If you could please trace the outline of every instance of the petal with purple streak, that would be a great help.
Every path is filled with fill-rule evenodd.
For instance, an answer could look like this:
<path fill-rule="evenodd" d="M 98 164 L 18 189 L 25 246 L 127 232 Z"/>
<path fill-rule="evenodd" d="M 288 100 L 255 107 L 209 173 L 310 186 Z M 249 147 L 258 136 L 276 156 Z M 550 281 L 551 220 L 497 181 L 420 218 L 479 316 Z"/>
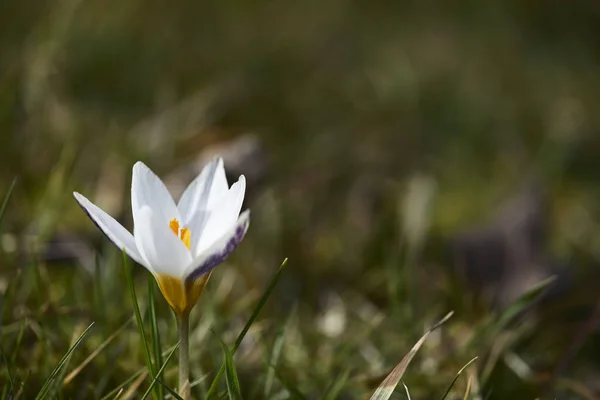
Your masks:
<path fill-rule="evenodd" d="M 121 250 L 125 249 L 126 253 L 135 261 L 148 269 L 152 272 L 152 270 L 144 258 L 140 253 L 137 248 L 133 235 L 112 217 L 91 202 L 81 194 L 74 192 L 73 194 L 76 200 L 82 209 L 96 226 L 100 229 L 111 242 Z"/>
<path fill-rule="evenodd" d="M 186 272 L 186 282 L 194 281 L 209 272 L 223 262 L 236 248 L 243 239 L 249 226 L 249 210 L 245 210 L 240 216 L 235 226 L 207 250 L 204 254 L 194 261 L 192 266 Z"/>

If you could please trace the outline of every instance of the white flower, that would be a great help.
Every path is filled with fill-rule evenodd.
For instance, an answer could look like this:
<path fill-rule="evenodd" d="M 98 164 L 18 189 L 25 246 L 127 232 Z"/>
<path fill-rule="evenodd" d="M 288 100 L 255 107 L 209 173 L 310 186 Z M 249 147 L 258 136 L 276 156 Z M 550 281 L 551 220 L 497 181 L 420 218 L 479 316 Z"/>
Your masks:
<path fill-rule="evenodd" d="M 249 226 L 249 209 L 240 214 L 246 183 L 243 175 L 229 188 L 221 158 L 216 158 L 207 165 L 196 179 L 186 188 L 177 205 L 161 180 L 142 162 L 138 162 L 133 166 L 131 198 L 134 226 L 133 235 L 113 218 L 79 193 L 73 192 L 76 200 L 92 220 L 115 245 L 126 252 L 132 259 L 146 268 L 154 275 L 165 298 L 176 313 L 181 314 L 189 312 L 199 298 L 212 270 L 226 259 L 242 240 Z"/>

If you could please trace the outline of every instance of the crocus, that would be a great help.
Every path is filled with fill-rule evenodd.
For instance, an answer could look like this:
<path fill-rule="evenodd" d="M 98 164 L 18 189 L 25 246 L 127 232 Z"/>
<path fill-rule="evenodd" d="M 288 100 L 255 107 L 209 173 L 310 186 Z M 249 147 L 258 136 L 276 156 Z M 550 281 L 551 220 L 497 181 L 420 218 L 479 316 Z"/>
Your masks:
<path fill-rule="evenodd" d="M 228 257 L 242 240 L 249 226 L 249 210 L 240 214 L 245 192 L 245 178 L 243 174 L 230 188 L 227 182 L 222 158 L 214 158 L 202 171 L 199 176 L 185 189 L 177 205 L 162 181 L 142 162 L 137 162 L 133 167 L 131 191 L 131 201 L 134 226 L 133 235 L 113 218 L 82 195 L 74 191 L 74 196 L 82 208 L 100 229 L 118 248 L 123 250 L 134 260 L 150 271 L 154 276 L 165 299 L 178 316 L 187 315 L 201 294 L 211 271 Z"/>

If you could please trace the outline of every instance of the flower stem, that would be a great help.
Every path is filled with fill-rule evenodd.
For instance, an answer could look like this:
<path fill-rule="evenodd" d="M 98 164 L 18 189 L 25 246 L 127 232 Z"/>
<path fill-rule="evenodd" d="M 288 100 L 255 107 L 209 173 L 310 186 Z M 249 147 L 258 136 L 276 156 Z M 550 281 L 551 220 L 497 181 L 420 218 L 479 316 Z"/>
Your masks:
<path fill-rule="evenodd" d="M 191 399 L 191 390 L 189 378 L 190 374 L 189 349 L 189 312 L 185 312 L 177 316 L 179 335 L 179 395 L 185 400 Z"/>

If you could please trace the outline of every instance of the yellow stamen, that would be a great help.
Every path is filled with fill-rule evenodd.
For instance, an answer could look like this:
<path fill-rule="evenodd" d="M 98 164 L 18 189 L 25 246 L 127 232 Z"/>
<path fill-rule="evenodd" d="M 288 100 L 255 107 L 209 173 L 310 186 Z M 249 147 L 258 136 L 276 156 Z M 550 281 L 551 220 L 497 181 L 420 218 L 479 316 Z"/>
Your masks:
<path fill-rule="evenodd" d="M 169 226 L 170 228 L 176 236 L 179 236 L 179 224 L 178 220 L 174 218 L 170 221 Z"/>
<path fill-rule="evenodd" d="M 183 228 L 182 230 L 181 228 L 180 237 L 181 239 L 188 249 L 189 250 L 190 250 L 191 240 L 191 233 L 189 229 L 187 228 Z"/>
<path fill-rule="evenodd" d="M 177 219 L 176 220 L 175 218 L 170 221 L 169 226 L 175 235 L 179 237 L 189 250 L 191 245 L 191 231 L 187 228 L 182 228 L 180 231 L 180 225 Z"/>

